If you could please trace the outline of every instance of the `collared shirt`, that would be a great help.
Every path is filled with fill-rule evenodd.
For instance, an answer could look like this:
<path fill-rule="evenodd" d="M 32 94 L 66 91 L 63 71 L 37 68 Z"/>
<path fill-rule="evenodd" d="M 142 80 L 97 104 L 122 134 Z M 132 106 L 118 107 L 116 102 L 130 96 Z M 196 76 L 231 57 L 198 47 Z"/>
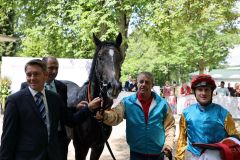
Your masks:
<path fill-rule="evenodd" d="M 54 92 L 57 93 L 56 85 L 55 84 L 53 80 L 51 83 L 45 83 L 45 87 L 46 89 Z"/>
<path fill-rule="evenodd" d="M 47 128 L 48 134 L 48 139 L 50 136 L 50 125 L 49 112 L 47 102 L 45 91 L 44 89 L 40 92 L 43 94 L 43 98 L 42 96 L 44 104 L 46 113 L 46 119 L 45 123 Z M 30 87 L 28 87 L 31 93 L 34 98 L 34 100 L 36 100 L 35 95 L 39 92 L 34 90 Z"/>
<path fill-rule="evenodd" d="M 153 98 L 152 94 L 151 96 L 148 100 L 144 100 L 139 92 L 137 95 L 137 97 L 141 104 L 144 112 L 145 120 L 146 125 L 148 121 L 148 117 L 149 109 Z"/>

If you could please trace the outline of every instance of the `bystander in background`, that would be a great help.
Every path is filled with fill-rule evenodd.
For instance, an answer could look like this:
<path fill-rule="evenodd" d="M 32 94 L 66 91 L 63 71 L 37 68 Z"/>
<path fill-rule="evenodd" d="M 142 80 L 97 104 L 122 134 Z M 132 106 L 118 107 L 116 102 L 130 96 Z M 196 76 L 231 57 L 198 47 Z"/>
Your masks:
<path fill-rule="evenodd" d="M 235 84 L 234 93 L 234 97 L 240 97 L 240 84 L 238 83 Z"/>
<path fill-rule="evenodd" d="M 130 90 L 128 91 L 135 92 L 137 91 L 137 84 L 136 79 L 132 79 L 132 84 L 130 84 Z"/>
<path fill-rule="evenodd" d="M 128 75 L 128 79 L 125 83 L 124 88 L 125 91 L 131 91 L 132 77 L 131 75 Z"/>
<path fill-rule="evenodd" d="M 170 92 L 170 95 L 167 99 L 169 105 L 174 115 L 175 114 L 177 113 L 176 104 L 177 106 L 177 98 L 174 94 L 174 92 L 172 89 Z"/>
<path fill-rule="evenodd" d="M 228 89 L 223 86 L 225 86 L 225 82 L 223 81 L 221 81 L 220 85 L 221 86 L 217 88 L 215 93 L 216 95 L 225 96 L 230 96 L 230 93 Z"/>
<path fill-rule="evenodd" d="M 191 94 L 191 88 L 187 85 L 186 81 L 185 83 L 183 83 L 182 87 L 180 89 L 180 95 L 184 95 L 183 96 Z"/>
<path fill-rule="evenodd" d="M 234 89 L 235 88 L 231 87 L 231 83 L 229 81 L 228 86 L 228 90 L 230 94 L 230 96 L 234 96 Z"/>
<path fill-rule="evenodd" d="M 174 81 L 172 87 L 172 89 L 175 97 L 176 95 L 176 98 L 179 94 L 179 88 L 176 81 Z"/>
<path fill-rule="evenodd" d="M 163 98 L 168 99 L 168 98 L 170 95 L 171 88 L 170 83 L 171 82 L 167 81 L 165 82 L 165 86 L 163 86 Z"/>

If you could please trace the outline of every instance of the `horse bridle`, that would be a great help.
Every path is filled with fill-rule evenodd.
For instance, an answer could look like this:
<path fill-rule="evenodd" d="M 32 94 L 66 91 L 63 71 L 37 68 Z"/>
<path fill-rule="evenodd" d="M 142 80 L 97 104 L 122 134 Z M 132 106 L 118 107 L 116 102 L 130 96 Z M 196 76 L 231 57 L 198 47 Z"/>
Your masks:
<path fill-rule="evenodd" d="M 109 85 L 107 81 L 107 83 L 103 81 L 101 76 L 98 71 L 96 66 L 98 65 L 99 61 L 99 59 L 97 58 L 95 67 L 95 71 L 98 83 L 99 83 L 100 89 L 99 97 L 102 98 L 103 98 L 105 92 L 106 95 L 107 93 L 108 88 L 109 90 Z M 120 54 L 120 50 L 118 48 L 114 47 L 109 47 L 112 48 L 114 50 L 118 49 L 116 50 L 118 51 L 120 56 L 123 56 Z M 105 46 L 101 46 L 98 52 L 101 52 L 99 51 L 105 47 Z M 111 46 L 110 45 L 110 44 L 106 44 L 106 46 Z"/>

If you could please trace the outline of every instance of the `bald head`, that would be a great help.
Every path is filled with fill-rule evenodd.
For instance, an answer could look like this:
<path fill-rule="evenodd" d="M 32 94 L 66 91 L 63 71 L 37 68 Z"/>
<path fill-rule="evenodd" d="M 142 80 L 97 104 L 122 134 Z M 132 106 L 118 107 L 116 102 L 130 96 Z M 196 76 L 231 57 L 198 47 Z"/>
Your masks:
<path fill-rule="evenodd" d="M 58 73 L 59 64 L 57 59 L 55 57 L 49 56 L 50 57 L 45 57 L 41 60 L 46 63 L 48 75 L 47 83 L 51 83 L 56 77 Z"/>

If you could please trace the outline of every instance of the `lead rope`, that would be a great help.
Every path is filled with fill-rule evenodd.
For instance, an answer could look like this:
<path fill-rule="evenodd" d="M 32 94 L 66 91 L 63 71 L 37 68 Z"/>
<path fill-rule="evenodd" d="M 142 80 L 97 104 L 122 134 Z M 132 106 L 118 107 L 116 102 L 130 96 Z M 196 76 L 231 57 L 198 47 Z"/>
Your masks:
<path fill-rule="evenodd" d="M 103 124 L 103 120 L 100 121 L 102 134 L 104 139 L 106 139 L 106 142 L 105 142 L 108 149 L 110 153 L 112 158 L 114 159 L 112 160 L 116 160 L 116 159 L 108 142 L 104 132 Z M 103 112 L 103 107 L 104 109 L 103 104 L 103 99 L 102 97 L 103 87 L 107 87 L 106 83 L 105 85 L 104 83 L 102 88 L 100 83 L 99 87 L 100 85 L 100 91 L 99 96 L 101 99 L 100 113 L 102 116 Z M 88 99 L 89 103 L 91 101 L 91 97 L 90 92 L 91 91 L 90 86 L 90 82 L 89 80 L 88 89 Z"/>
<path fill-rule="evenodd" d="M 102 135 L 105 136 L 102 138 L 106 139 L 106 142 L 105 142 L 108 149 L 113 159 L 113 160 L 117 160 L 116 159 L 114 155 L 110 146 L 110 144 L 109 144 L 104 132 L 103 122 L 103 118 L 100 122 L 101 124 Z M 101 100 L 100 113 L 102 116 L 103 114 L 103 107 L 104 109 L 103 104 L 104 104 L 103 101 L 103 95 L 102 97 L 103 89 L 104 87 L 108 87 L 106 86 L 108 85 L 103 83 L 103 87 L 102 88 L 100 83 L 99 87 L 100 85 L 100 91 L 99 96 Z"/>
<path fill-rule="evenodd" d="M 90 88 L 91 82 L 89 80 L 88 87 L 88 102 L 92 101 L 91 100 L 91 98 L 90 91 L 91 91 Z"/>

